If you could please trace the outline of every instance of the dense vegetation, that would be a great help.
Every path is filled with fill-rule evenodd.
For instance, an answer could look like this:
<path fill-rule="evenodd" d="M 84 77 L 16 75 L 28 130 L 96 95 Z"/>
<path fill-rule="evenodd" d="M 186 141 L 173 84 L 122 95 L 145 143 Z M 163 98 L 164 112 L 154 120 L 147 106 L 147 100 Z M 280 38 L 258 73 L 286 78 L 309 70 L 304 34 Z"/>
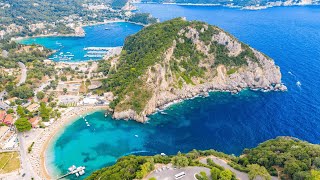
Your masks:
<path fill-rule="evenodd" d="M 3 0 L 0 4 L 0 30 L 5 30 L 10 25 L 15 25 L 19 28 L 23 28 L 16 33 L 12 34 L 12 36 L 22 36 L 39 34 L 50 31 L 51 33 L 55 32 L 63 34 L 69 34 L 75 31 L 72 28 L 65 26 L 69 23 L 74 21 L 79 22 L 88 22 L 92 21 L 103 22 L 104 19 L 117 18 L 122 18 L 122 12 L 114 12 L 106 9 L 102 10 L 91 10 L 82 5 L 95 4 L 104 4 L 120 8 L 128 1 L 126 0 L 110 0 L 106 1 L 102 0 L 45 0 L 47 1 L 39 0 Z M 41 29 L 31 30 L 30 25 L 37 23 L 44 23 L 46 29 Z M 73 17 L 69 20 L 67 20 L 68 17 Z"/>
<path fill-rule="evenodd" d="M 132 15 L 128 20 L 128 21 L 138 23 L 145 24 L 145 25 L 157 23 L 157 18 L 152 17 L 150 14 L 146 13 L 136 13 Z"/>
<path fill-rule="evenodd" d="M 320 145 L 314 145 L 297 139 L 281 137 L 279 138 L 267 141 L 261 144 L 257 147 L 252 149 L 245 149 L 244 152 L 244 156 L 243 156 L 237 160 L 238 164 L 245 166 L 249 164 L 258 164 L 265 167 L 272 175 L 277 175 L 279 170 L 284 179 L 310 179 L 311 175 L 311 169 L 316 169 L 320 168 Z"/>
<path fill-rule="evenodd" d="M 0 52 L 5 51 L 7 55 L 6 56 L 0 55 L 0 90 L 1 91 L 5 89 L 8 92 L 10 96 L 14 96 L 18 97 L 22 99 L 26 99 L 34 95 L 32 90 L 37 84 L 37 82 L 41 81 L 43 77 L 47 75 L 51 77 L 54 73 L 54 69 L 53 65 L 49 65 L 43 66 L 43 60 L 52 52 L 47 49 L 37 45 L 33 45 L 29 46 L 19 44 L 15 42 L 6 40 L 2 40 L 0 44 Z M 11 75 L 4 72 L 2 68 L 10 69 L 15 72 L 20 72 L 21 70 L 18 65 L 18 62 L 21 62 L 25 64 L 28 70 L 26 83 L 21 85 L 20 87 L 15 88 L 17 81 L 17 75 Z"/>
<path fill-rule="evenodd" d="M 138 112 L 142 111 L 146 102 L 151 97 L 151 93 L 143 85 L 142 79 L 137 78 L 143 75 L 149 66 L 153 65 L 157 62 L 161 61 L 161 54 L 172 45 L 172 42 L 177 36 L 178 31 L 189 24 L 189 22 L 178 19 L 152 25 L 145 28 L 136 34 L 127 38 L 122 52 L 120 58 L 119 66 L 117 67 L 117 71 L 111 71 L 108 81 L 104 81 L 104 85 L 106 89 L 113 92 L 118 95 L 118 100 L 113 102 L 113 108 L 123 99 L 125 94 L 131 94 L 132 98 L 128 104 L 122 104 L 122 108 L 130 107 Z"/>
<path fill-rule="evenodd" d="M 246 45 L 242 43 L 242 53 L 235 57 L 227 55 L 229 52 L 225 44 L 220 44 L 212 40 L 213 35 L 223 31 L 217 27 L 211 26 L 202 22 L 194 21 L 186 21 L 181 18 L 177 18 L 172 20 L 161 23 L 157 23 L 146 27 L 135 35 L 129 36 L 126 40 L 116 68 L 112 68 L 108 70 L 109 76 L 108 80 L 104 80 L 104 89 L 108 91 L 112 91 L 118 98 L 111 103 L 111 107 L 118 111 L 130 109 L 134 110 L 139 114 L 144 108 L 147 102 L 152 96 L 152 89 L 146 87 L 145 78 L 146 71 L 153 66 L 158 63 L 168 67 L 168 64 L 164 65 L 164 53 L 176 43 L 172 58 L 169 65 L 170 69 L 173 73 L 173 78 L 176 82 L 172 86 L 176 88 L 180 88 L 185 84 L 195 84 L 192 79 L 199 78 L 205 81 L 207 77 L 203 77 L 208 71 L 213 77 L 217 67 L 221 64 L 226 66 L 230 74 L 234 73 L 238 67 L 247 65 L 247 59 L 256 60 L 252 50 Z M 188 28 L 192 28 L 199 33 L 199 39 L 206 44 L 208 48 L 210 47 L 209 55 L 215 57 L 214 63 L 210 64 L 206 67 L 199 65 L 207 63 L 208 54 L 205 54 L 197 49 L 192 38 L 187 35 Z M 181 30 L 185 31 L 182 34 Z"/>
<path fill-rule="evenodd" d="M 31 123 L 29 122 L 27 118 L 20 118 L 16 120 L 15 125 L 18 131 L 21 132 L 29 131 L 32 127 Z"/>
<path fill-rule="evenodd" d="M 235 180 L 235 177 L 233 173 L 229 171 L 224 169 L 224 168 L 213 163 L 207 165 L 200 163 L 197 159 L 202 156 L 207 156 L 211 155 L 227 157 L 224 154 L 214 151 L 215 150 L 201 151 L 194 150 L 186 154 L 178 153 L 177 155 L 171 156 L 163 156 L 159 155 L 151 156 L 136 156 L 132 155 L 123 157 L 119 159 L 115 165 L 101 169 L 91 174 L 86 180 L 102 179 L 123 180 L 141 179 L 144 177 L 156 167 L 153 166 L 157 163 L 166 164 L 172 163 L 176 167 L 180 168 L 188 166 L 201 166 L 209 168 L 214 168 L 219 167 L 217 172 L 217 176 L 222 178 L 218 179 L 231 180 Z"/>
<path fill-rule="evenodd" d="M 158 155 L 152 156 L 135 156 L 131 155 L 120 158 L 115 165 L 101 169 L 91 174 L 86 180 L 101 179 L 127 180 L 136 179 L 141 179 L 151 171 L 154 169 L 154 164 L 157 163 L 165 164 L 172 163 L 175 167 L 198 166 L 203 166 L 211 169 L 211 173 L 210 177 L 215 180 L 223 179 L 224 180 L 231 180 L 235 179 L 234 173 L 216 164 L 208 157 L 206 165 L 198 161 L 199 157 L 204 157 L 213 155 L 229 161 L 229 164 L 242 171 L 248 173 L 249 178 L 253 179 L 259 176 L 267 180 L 271 179 L 270 173 L 274 176 L 281 176 L 281 179 L 288 180 L 318 180 L 320 176 L 320 145 L 311 144 L 297 139 L 286 137 L 278 137 L 278 138 L 264 142 L 257 147 L 252 149 L 245 149 L 242 156 L 238 157 L 227 155 L 213 150 L 201 151 L 194 150 L 188 153 L 184 154 L 179 153 L 174 156 L 162 156 Z M 197 175 L 197 179 L 207 179 L 210 175 L 203 173 Z"/>

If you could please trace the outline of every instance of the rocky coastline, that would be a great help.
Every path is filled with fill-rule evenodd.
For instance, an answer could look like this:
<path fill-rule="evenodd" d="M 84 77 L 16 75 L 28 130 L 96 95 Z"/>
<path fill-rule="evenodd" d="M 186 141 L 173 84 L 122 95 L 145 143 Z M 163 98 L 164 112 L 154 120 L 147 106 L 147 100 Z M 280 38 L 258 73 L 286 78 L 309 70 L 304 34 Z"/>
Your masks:
<path fill-rule="evenodd" d="M 231 68 L 223 64 L 221 64 L 216 67 L 212 68 L 212 64 L 216 61 L 216 57 L 211 52 L 210 43 L 208 44 L 201 40 L 200 35 L 208 29 L 208 25 L 204 25 L 201 30 L 190 27 L 181 30 L 178 34 L 178 41 L 174 40 L 171 47 L 164 52 L 162 62 L 156 64 L 150 67 L 141 79 L 145 82 L 145 86 L 152 92 L 152 96 L 145 105 L 143 110 L 138 113 L 132 109 L 128 108 L 119 111 L 115 110 L 113 117 L 116 119 L 132 119 L 142 123 L 148 120 L 147 116 L 168 105 L 174 102 L 178 102 L 187 99 L 193 98 L 200 95 L 205 95 L 209 92 L 214 91 L 229 92 L 235 94 L 245 89 L 267 91 L 287 91 L 286 87 L 281 81 L 282 76 L 279 67 L 275 64 L 273 60 L 253 48 L 247 47 L 229 34 L 220 29 L 216 28 L 217 33 L 213 35 L 211 41 L 226 47 L 229 57 L 237 57 L 244 52 L 250 52 L 253 59 L 246 57 L 247 64 Z M 173 61 L 180 61 L 174 58 L 174 53 L 178 43 L 185 44 L 184 38 L 190 39 L 195 46 L 197 51 L 203 53 L 206 58 L 200 60 L 199 67 L 207 68 L 205 77 L 192 77 L 191 83 L 184 83 L 179 89 L 176 85 L 181 77 L 177 77 L 170 67 Z M 127 95 L 127 100 L 123 101 L 127 101 L 131 97 Z"/>
<path fill-rule="evenodd" d="M 240 92 L 241 91 L 248 89 L 254 91 L 270 92 L 271 91 L 280 91 L 282 92 L 287 91 L 287 87 L 283 84 L 282 83 L 268 86 L 267 87 L 259 88 L 254 87 L 250 88 L 234 88 L 228 89 L 228 87 L 226 87 L 222 89 L 220 89 L 209 83 L 207 83 L 199 87 L 194 87 L 189 89 L 184 93 L 178 94 L 175 96 L 171 96 L 167 98 L 161 99 L 161 101 L 157 102 L 157 105 L 153 107 L 147 107 L 146 110 L 147 110 L 145 114 L 143 114 L 144 116 L 138 114 L 134 111 L 130 109 L 126 111 L 116 112 L 113 113 L 113 118 L 118 120 L 122 119 L 127 120 L 135 120 L 138 122 L 144 123 L 148 121 L 148 116 L 152 114 L 156 113 L 162 110 L 164 110 L 174 104 L 187 100 L 193 99 L 200 96 L 206 97 L 208 96 L 210 92 L 229 92 L 232 94 L 236 94 Z"/>

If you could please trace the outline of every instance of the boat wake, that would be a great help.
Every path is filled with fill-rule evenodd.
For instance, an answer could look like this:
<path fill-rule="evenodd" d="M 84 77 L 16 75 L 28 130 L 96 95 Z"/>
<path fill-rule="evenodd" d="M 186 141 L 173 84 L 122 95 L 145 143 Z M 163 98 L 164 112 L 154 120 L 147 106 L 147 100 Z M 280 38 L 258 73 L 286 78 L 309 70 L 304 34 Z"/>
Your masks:
<path fill-rule="evenodd" d="M 296 84 L 300 89 L 302 84 L 301 83 L 297 78 L 297 76 L 290 71 L 288 71 L 288 75 L 289 74 L 294 77 L 296 81 Z"/>
<path fill-rule="evenodd" d="M 148 153 L 151 152 L 146 150 L 142 150 L 140 151 L 134 151 L 127 153 L 126 152 L 123 156 L 133 155 L 134 154 L 144 153 Z"/>

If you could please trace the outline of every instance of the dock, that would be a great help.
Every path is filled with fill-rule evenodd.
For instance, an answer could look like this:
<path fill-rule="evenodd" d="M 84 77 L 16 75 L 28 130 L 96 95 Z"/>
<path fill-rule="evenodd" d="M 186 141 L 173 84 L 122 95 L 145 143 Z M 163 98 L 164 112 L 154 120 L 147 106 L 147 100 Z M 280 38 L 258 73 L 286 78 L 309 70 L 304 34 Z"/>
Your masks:
<path fill-rule="evenodd" d="M 113 47 L 87 47 L 83 49 L 86 51 L 107 51 L 111 49 Z"/>
<path fill-rule="evenodd" d="M 84 56 L 86 59 L 86 57 L 93 58 L 104 58 L 102 57 L 107 56 L 111 54 L 115 54 L 114 53 L 115 50 L 120 48 L 121 49 L 123 48 L 120 46 L 118 47 L 86 47 L 82 49 L 87 52 L 86 53 Z"/>
<path fill-rule="evenodd" d="M 69 170 L 68 173 L 57 178 L 57 180 L 62 179 L 70 175 L 75 174 L 77 177 L 82 175 L 86 172 L 85 171 L 84 172 L 85 168 L 86 167 L 82 166 L 77 167 L 74 165 L 69 168 L 67 169 Z"/>

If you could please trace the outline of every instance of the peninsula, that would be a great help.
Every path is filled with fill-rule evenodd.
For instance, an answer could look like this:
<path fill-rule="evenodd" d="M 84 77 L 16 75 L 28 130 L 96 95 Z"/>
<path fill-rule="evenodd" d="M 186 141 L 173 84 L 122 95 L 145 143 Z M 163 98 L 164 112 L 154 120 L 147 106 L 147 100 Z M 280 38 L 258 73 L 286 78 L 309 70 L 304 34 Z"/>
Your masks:
<path fill-rule="evenodd" d="M 107 80 L 103 81 L 103 88 L 107 91 L 111 91 L 115 97 L 110 106 L 114 111 L 113 117 L 117 119 L 133 119 L 143 123 L 148 120 L 147 116 L 153 113 L 158 109 L 170 103 L 194 97 L 202 94 L 206 95 L 210 91 L 227 91 L 236 93 L 244 89 L 271 91 L 285 91 L 286 87 L 281 82 L 281 75 L 280 68 L 276 65 L 272 59 L 243 43 L 228 33 L 217 27 L 209 25 L 205 23 L 196 21 L 188 21 L 182 18 L 179 18 L 168 21 L 155 24 L 145 28 L 136 34 L 127 38 L 124 45 L 121 55 L 115 59 L 111 63 Z"/>
<path fill-rule="evenodd" d="M 246 180 L 257 179 L 272 180 L 281 179 L 290 180 L 294 179 L 313 180 L 318 180 L 320 177 L 320 157 L 320 146 L 316 144 L 312 144 L 292 137 L 276 137 L 278 138 L 266 141 L 251 149 L 245 149 L 242 155 L 238 157 L 229 155 L 213 150 L 194 150 L 185 154 L 179 153 L 173 156 L 168 156 L 164 154 L 152 156 L 137 156 L 131 155 L 120 158 L 115 165 L 98 170 L 85 179 L 87 180 L 104 179 L 150 179 L 148 180 L 174 178 L 174 173 L 181 174 L 187 178 L 197 177 L 194 179 L 203 180 L 209 179 L 218 180 L 232 180 L 239 179 Z"/>

